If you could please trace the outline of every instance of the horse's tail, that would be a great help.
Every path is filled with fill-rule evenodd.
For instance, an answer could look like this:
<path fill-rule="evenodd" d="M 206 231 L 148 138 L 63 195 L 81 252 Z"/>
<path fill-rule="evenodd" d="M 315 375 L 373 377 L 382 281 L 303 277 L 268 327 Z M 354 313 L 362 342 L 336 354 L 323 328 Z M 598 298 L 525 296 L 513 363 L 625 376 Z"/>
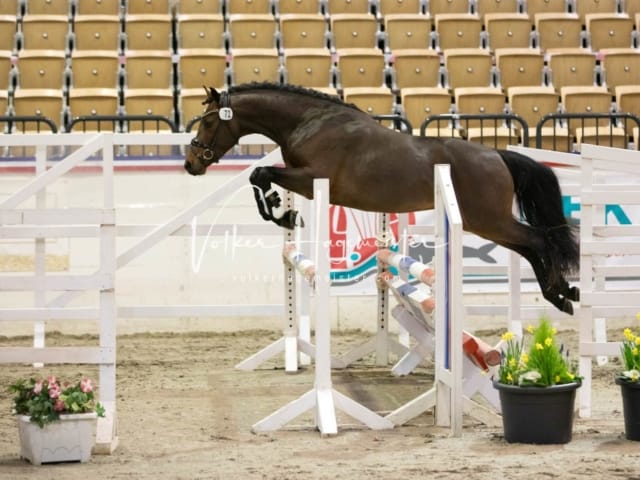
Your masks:
<path fill-rule="evenodd" d="M 561 191 L 558 180 L 554 172 L 547 166 L 516 152 L 504 150 L 498 151 L 507 166 L 513 178 L 515 192 L 521 214 L 532 227 L 543 231 L 547 252 L 551 261 L 552 274 L 558 274 L 562 275 L 577 272 L 579 265 L 579 243 L 577 237 L 577 226 L 568 222 L 564 214 Z"/>

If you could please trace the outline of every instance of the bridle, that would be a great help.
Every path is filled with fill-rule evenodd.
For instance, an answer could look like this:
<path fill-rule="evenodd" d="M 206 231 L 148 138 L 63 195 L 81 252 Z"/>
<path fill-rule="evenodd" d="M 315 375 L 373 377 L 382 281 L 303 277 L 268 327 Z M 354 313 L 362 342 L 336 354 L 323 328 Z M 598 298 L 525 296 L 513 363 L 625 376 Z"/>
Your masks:
<path fill-rule="evenodd" d="M 221 121 L 230 121 L 233 117 L 233 112 L 230 106 L 230 95 L 226 92 L 220 92 L 220 101 L 218 109 L 209 110 L 200 117 L 201 120 L 210 115 L 216 113 Z M 197 136 L 192 139 L 190 143 L 191 146 L 202 150 L 201 154 L 195 154 L 199 160 L 210 161 L 213 159 L 218 130 L 221 122 L 219 122 L 213 134 L 213 138 L 209 144 L 205 144 L 198 139 Z M 205 104 L 210 103 L 207 98 L 203 103 Z"/>

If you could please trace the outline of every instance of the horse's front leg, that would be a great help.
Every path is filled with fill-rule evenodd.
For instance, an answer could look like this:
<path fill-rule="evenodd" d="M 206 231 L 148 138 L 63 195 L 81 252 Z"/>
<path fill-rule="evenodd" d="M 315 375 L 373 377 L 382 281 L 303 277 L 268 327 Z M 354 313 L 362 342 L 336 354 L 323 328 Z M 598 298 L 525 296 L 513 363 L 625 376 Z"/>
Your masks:
<path fill-rule="evenodd" d="M 311 199 L 312 193 L 313 178 L 308 175 L 301 170 L 295 169 L 275 167 L 256 167 L 250 177 L 250 181 L 253 186 L 257 207 L 259 212 L 263 219 L 272 221 L 278 225 L 292 230 L 298 223 L 304 227 L 304 223 L 295 210 L 287 210 L 281 217 L 276 217 L 273 213 L 273 208 L 278 208 L 281 204 L 281 199 L 277 191 L 272 189 L 272 182 L 284 188 L 305 196 Z"/>

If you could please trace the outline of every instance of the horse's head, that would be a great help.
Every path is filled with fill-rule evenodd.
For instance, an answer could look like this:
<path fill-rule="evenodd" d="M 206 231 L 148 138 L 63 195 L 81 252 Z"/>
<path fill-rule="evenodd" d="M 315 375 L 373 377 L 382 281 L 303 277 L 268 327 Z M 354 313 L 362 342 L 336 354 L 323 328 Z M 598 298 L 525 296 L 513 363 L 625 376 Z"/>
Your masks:
<path fill-rule="evenodd" d="M 203 103 L 206 108 L 200 119 L 197 135 L 192 140 L 186 154 L 184 168 L 192 175 L 203 175 L 209 165 L 217 161 L 237 142 L 238 138 L 232 133 L 233 113 L 230 104 L 229 94 L 225 92 L 219 92 L 213 88 L 204 88 L 207 96 Z"/>

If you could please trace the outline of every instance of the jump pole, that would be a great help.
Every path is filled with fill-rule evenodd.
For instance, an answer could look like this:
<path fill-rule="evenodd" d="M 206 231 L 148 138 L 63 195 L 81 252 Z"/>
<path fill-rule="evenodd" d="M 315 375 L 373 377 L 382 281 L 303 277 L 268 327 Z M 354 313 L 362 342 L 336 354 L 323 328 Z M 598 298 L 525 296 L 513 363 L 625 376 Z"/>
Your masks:
<path fill-rule="evenodd" d="M 408 349 L 406 345 L 402 343 L 402 332 L 399 332 L 400 342 L 390 336 L 388 326 L 390 313 L 388 291 L 380 286 L 377 290 L 376 317 L 376 333 L 374 337 L 350 350 L 340 357 L 340 361 L 347 366 L 365 357 L 371 353 L 375 353 L 375 363 L 379 366 L 385 366 L 389 364 L 389 353 L 393 353 L 398 356 L 404 355 Z M 389 248 L 392 242 L 392 235 L 389 223 L 389 213 L 378 213 L 378 226 L 377 245 L 378 251 Z M 383 276 L 387 268 L 384 264 L 378 263 L 377 268 L 377 277 Z"/>
<path fill-rule="evenodd" d="M 373 429 L 393 429 L 393 423 L 337 391 L 332 387 L 331 370 L 330 331 L 329 312 L 330 263 L 329 254 L 329 183 L 327 179 L 315 179 L 314 184 L 314 222 L 313 261 L 292 249 L 285 256 L 293 260 L 293 267 L 309 279 L 315 291 L 312 309 L 312 316 L 315 323 L 315 368 L 313 388 L 298 398 L 253 425 L 252 431 L 261 432 L 278 430 L 300 415 L 315 408 L 315 426 L 322 435 L 336 435 L 338 428 L 335 412 L 336 408 L 342 411 Z"/>
<path fill-rule="evenodd" d="M 308 363 L 307 355 L 311 355 L 313 349 L 309 340 L 309 326 L 308 301 L 299 302 L 304 310 L 298 318 L 297 305 L 297 287 L 295 267 L 289 263 L 284 262 L 285 315 L 283 329 L 283 336 L 237 364 L 235 368 L 246 371 L 254 370 L 263 363 L 284 352 L 285 372 L 290 373 L 297 372 L 299 363 Z M 294 209 L 294 193 L 285 190 L 283 204 L 285 210 Z M 284 245 L 294 241 L 296 235 L 294 230 L 284 229 Z M 300 351 L 308 353 L 303 358 Z"/>

